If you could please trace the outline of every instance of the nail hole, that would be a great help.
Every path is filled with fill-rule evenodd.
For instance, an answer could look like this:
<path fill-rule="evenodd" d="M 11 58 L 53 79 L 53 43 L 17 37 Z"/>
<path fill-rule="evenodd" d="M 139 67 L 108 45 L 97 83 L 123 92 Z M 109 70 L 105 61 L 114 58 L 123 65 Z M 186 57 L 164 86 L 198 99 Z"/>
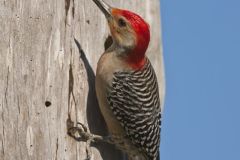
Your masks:
<path fill-rule="evenodd" d="M 51 102 L 50 101 L 46 101 L 45 104 L 46 107 L 50 107 L 51 106 Z"/>

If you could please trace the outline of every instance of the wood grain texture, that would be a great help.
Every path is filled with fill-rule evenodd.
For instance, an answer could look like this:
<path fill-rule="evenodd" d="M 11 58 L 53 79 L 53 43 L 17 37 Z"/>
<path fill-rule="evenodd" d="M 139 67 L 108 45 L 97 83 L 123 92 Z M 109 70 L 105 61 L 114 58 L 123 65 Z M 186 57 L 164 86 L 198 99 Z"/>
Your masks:
<path fill-rule="evenodd" d="M 97 62 L 101 54 L 104 50 L 104 44 L 109 34 L 105 18 L 92 1 L 88 0 L 0 0 L 0 111 L 0 160 L 82 160 L 86 158 L 86 143 L 76 141 L 67 135 L 66 121 L 69 117 L 75 122 L 83 122 L 93 134 L 107 135 L 106 128 L 102 117 L 99 111 L 95 94 L 94 80 Z M 109 4 L 134 11 L 143 16 L 150 25 L 152 35 L 148 54 L 157 74 L 160 88 L 161 99 L 163 100 L 164 96 L 164 78 L 161 39 L 160 31 L 159 0 L 153 0 L 120 1 L 106 0 Z M 119 160 L 125 158 L 122 154 L 112 146 L 105 144 L 98 144 L 91 148 L 92 152 L 92 159 L 97 160 Z"/>

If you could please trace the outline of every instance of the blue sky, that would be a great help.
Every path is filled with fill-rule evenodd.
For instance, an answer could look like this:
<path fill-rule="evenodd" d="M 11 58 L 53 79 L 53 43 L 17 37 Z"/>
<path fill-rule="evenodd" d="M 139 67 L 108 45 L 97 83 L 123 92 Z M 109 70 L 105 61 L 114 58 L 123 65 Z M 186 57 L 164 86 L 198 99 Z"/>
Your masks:
<path fill-rule="evenodd" d="M 240 160 L 240 0 L 161 0 L 161 12 L 163 39 L 163 45 L 166 73 L 166 78 L 167 86 L 161 142 L 161 160 Z"/>

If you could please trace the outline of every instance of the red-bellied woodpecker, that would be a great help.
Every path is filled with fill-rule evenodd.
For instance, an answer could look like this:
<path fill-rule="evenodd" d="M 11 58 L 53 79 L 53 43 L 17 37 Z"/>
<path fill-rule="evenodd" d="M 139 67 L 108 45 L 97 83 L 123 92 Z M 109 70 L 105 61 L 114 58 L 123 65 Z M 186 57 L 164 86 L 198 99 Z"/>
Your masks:
<path fill-rule="evenodd" d="M 158 88 L 157 80 L 154 70 L 145 54 L 150 40 L 150 36 L 149 25 L 138 15 L 130 11 L 113 8 L 101 0 L 93 0 L 105 15 L 110 29 L 113 40 L 113 44 L 101 57 L 98 63 L 96 75 L 96 91 L 100 109 L 107 125 L 111 140 L 115 145 L 128 154 L 129 159 L 150 160 L 159 160 L 160 127 L 161 112 Z"/>

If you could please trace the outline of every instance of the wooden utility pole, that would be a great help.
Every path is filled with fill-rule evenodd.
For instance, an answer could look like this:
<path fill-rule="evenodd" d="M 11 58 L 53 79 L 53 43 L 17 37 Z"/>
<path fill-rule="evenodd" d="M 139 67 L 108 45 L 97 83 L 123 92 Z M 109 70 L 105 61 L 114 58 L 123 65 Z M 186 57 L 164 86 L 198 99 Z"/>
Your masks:
<path fill-rule="evenodd" d="M 67 135 L 66 121 L 69 117 L 73 122 L 80 122 L 85 124 L 93 134 L 107 135 L 103 119 L 99 111 L 95 94 L 94 81 L 97 62 L 101 54 L 111 44 L 108 27 L 104 16 L 91 0 L 0 0 L 0 160 L 84 160 L 86 157 L 86 143 L 77 141 Z M 133 1 L 119 0 L 106 0 L 110 5 L 131 10 L 143 16 L 151 27 L 151 40 L 148 55 L 156 71 L 158 78 L 162 100 L 164 96 L 164 78 L 160 29 L 159 0 L 137 0 Z M 119 160 L 123 159 L 122 154 L 112 146 L 105 144 L 97 144 L 91 148 L 92 152 L 91 155 L 93 160 Z"/>

